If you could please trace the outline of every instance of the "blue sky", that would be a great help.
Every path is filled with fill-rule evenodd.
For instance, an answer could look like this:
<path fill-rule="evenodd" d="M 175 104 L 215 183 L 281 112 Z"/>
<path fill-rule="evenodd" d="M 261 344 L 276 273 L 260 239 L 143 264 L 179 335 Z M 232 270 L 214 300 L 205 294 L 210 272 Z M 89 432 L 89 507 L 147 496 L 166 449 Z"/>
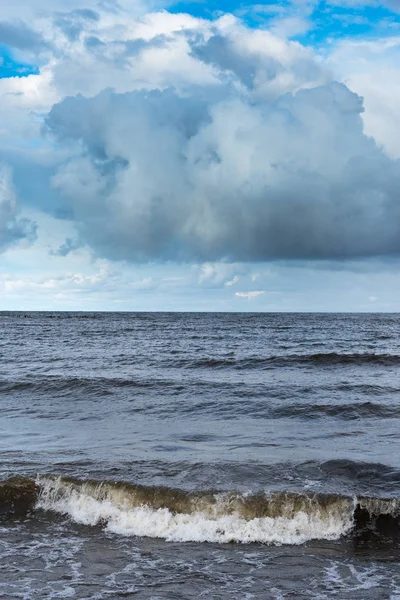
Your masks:
<path fill-rule="evenodd" d="M 293 37 L 305 44 L 324 44 L 329 42 L 333 39 L 338 39 L 349 36 L 354 37 L 372 37 L 386 35 L 398 31 L 400 23 L 398 12 L 394 11 L 395 5 L 385 5 L 381 3 L 346 2 L 342 4 L 338 2 L 333 3 L 325 2 L 264 2 L 258 3 L 234 2 L 228 0 L 215 2 L 206 1 L 173 3 L 170 7 L 171 12 L 187 12 L 198 17 L 209 19 L 224 13 L 231 13 L 244 19 L 249 26 L 269 29 L 279 19 L 302 18 L 307 21 L 307 32 L 294 32 Z"/>
<path fill-rule="evenodd" d="M 400 75 L 400 5 L 394 0 L 367 3 L 356 0 L 272 2 L 260 3 L 200 1 L 196 2 L 65 0 L 17 0 L 3 9 L 0 22 L 0 310 L 398 311 L 400 307 L 399 259 L 400 255 Z"/>
<path fill-rule="evenodd" d="M 0 47 L 0 78 L 25 77 L 31 74 L 38 74 L 40 70 L 37 65 L 33 64 L 25 64 L 15 59 L 14 60 L 12 48 L 6 47 L 8 46 Z"/>

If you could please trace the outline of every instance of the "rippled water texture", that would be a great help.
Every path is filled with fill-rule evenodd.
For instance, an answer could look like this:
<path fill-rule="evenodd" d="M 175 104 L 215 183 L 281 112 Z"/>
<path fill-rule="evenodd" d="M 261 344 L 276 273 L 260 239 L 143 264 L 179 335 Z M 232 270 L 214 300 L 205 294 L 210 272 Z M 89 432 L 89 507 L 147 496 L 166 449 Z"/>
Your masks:
<path fill-rule="evenodd" d="M 92 314 L 4 313 L 0 315 L 0 450 L 1 454 L 0 513 L 0 598 L 149 598 L 284 599 L 289 598 L 400 599 L 400 569 L 398 565 L 400 533 L 400 379 L 400 317 L 394 315 Z"/>

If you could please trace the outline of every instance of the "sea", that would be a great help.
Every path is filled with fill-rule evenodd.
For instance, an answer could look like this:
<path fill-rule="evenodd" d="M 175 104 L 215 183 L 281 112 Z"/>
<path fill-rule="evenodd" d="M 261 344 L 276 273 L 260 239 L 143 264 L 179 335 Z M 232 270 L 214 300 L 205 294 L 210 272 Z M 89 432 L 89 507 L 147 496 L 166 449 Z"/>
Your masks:
<path fill-rule="evenodd" d="M 44 599 L 253 600 L 315 599 L 362 600 L 400 600 L 400 314 L 73 313 L 2 312 L 0 320 L 0 599 Z"/>

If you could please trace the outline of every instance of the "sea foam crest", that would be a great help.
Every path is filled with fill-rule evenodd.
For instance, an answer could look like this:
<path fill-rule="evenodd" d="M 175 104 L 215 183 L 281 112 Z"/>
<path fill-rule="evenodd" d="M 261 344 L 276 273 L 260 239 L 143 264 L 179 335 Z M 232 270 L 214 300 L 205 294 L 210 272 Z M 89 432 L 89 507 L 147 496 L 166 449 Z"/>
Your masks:
<path fill-rule="evenodd" d="M 35 507 L 67 515 L 75 522 L 87 525 L 103 524 L 106 530 L 117 534 L 158 538 L 176 542 L 207 542 L 222 543 L 233 542 L 246 543 L 257 542 L 269 544 L 300 544 L 313 539 L 337 539 L 348 532 L 353 526 L 354 502 L 350 499 L 341 498 L 326 505 L 305 501 L 296 508 L 289 503 L 288 511 L 283 505 L 280 511 L 273 510 L 274 516 L 253 516 L 237 507 L 246 505 L 246 498 L 242 496 L 243 503 L 232 502 L 232 497 L 223 494 L 215 495 L 210 499 L 200 495 L 198 504 L 192 495 L 188 501 L 188 512 L 179 512 L 168 507 L 168 497 L 164 506 L 143 503 L 143 497 L 139 500 L 135 491 L 126 487 L 116 487 L 109 483 L 75 482 L 52 477 L 40 477 L 37 482 L 41 490 Z"/>

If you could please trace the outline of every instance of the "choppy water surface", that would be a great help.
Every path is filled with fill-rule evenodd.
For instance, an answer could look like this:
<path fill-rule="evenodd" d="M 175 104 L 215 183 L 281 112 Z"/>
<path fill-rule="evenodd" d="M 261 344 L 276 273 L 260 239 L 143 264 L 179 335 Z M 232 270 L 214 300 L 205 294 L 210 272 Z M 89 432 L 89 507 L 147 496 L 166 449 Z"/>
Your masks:
<path fill-rule="evenodd" d="M 1 454 L 0 513 L 0 598 L 143 598 L 157 600 L 204 598 L 227 599 L 400 599 L 400 442 L 400 317 L 396 315 L 309 315 L 0 313 L 0 450 Z"/>

